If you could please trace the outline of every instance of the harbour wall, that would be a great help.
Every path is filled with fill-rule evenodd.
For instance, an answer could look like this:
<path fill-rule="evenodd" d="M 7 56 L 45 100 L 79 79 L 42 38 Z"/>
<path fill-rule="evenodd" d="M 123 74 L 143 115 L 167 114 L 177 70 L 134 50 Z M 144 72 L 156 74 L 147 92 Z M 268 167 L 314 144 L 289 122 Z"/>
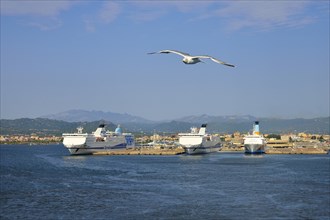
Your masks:
<path fill-rule="evenodd" d="M 132 148 L 126 149 L 101 151 L 99 152 L 93 153 L 93 155 L 176 155 L 185 153 L 185 150 L 181 147 L 135 147 L 136 148 Z"/>
<path fill-rule="evenodd" d="M 175 155 L 184 154 L 185 150 L 181 147 L 137 147 L 128 149 L 111 150 L 107 150 L 94 153 L 92 154 L 95 155 L 114 155 L 112 156 L 119 155 Z M 266 149 L 265 150 L 265 154 L 328 154 L 329 150 L 328 149 L 318 148 L 268 148 Z M 244 153 L 244 148 L 235 148 L 237 149 L 223 147 L 219 152 L 240 152 Z"/>
<path fill-rule="evenodd" d="M 330 152 L 326 149 L 320 148 L 269 148 L 265 150 L 266 155 L 267 154 L 327 154 Z"/>

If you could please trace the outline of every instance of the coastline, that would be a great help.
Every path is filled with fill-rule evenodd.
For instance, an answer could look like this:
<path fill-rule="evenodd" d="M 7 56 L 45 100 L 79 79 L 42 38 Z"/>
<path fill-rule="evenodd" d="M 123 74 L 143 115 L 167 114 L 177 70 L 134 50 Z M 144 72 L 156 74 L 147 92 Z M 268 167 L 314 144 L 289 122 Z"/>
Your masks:
<path fill-rule="evenodd" d="M 91 155 L 108 155 L 112 156 L 119 155 L 177 155 L 184 154 L 185 150 L 179 146 L 169 146 L 163 147 L 155 146 L 145 147 L 137 146 L 133 148 L 111 150 L 107 150 L 94 153 Z M 311 147 L 299 148 L 292 147 L 286 148 L 269 148 L 269 147 L 265 150 L 265 154 L 284 154 L 288 155 L 305 154 L 305 155 L 312 154 L 310 155 L 317 154 L 330 154 L 330 148 L 315 148 Z M 22 146 L 26 145 L 28 147 L 46 145 L 44 146 L 57 145 L 61 145 L 61 142 L 18 142 L 16 143 L 0 143 L 0 146 Z M 224 147 L 220 149 L 219 153 L 244 153 L 244 148 L 240 147 L 232 148 Z"/>

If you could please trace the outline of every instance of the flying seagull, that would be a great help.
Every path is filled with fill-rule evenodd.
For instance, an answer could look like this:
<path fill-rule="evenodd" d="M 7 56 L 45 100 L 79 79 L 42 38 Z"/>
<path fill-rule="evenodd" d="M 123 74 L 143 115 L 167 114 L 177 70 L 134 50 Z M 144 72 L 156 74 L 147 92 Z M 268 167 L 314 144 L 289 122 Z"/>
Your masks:
<path fill-rule="evenodd" d="M 150 54 L 158 54 L 165 53 L 163 54 L 173 53 L 179 55 L 183 57 L 183 59 L 182 61 L 186 64 L 195 64 L 203 61 L 200 59 L 210 59 L 215 62 L 221 64 L 232 67 L 236 67 L 234 65 L 227 63 L 213 57 L 206 55 L 201 55 L 193 56 L 187 53 L 182 52 L 174 50 L 160 50 L 162 51 L 147 53 Z"/>

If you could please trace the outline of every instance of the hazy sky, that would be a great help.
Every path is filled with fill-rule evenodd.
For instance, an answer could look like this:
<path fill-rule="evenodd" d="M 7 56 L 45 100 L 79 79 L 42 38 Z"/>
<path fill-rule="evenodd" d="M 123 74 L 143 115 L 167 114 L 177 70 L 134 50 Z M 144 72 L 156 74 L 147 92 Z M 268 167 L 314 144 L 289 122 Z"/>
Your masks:
<path fill-rule="evenodd" d="M 285 118 L 329 116 L 329 1 L 168 1 L 57 1 L 1 0 L 1 119 L 11 119 L 25 117 L 32 118 L 73 109 L 98 110 L 130 114 L 154 120 L 173 119 L 184 116 L 205 114 L 214 115 L 243 115 L 248 114 L 259 117 L 276 117 Z M 197 55 L 210 55 L 236 65 L 233 69 L 210 61 L 193 65 L 185 65 L 179 56 L 172 54 L 147 55 L 147 53 L 164 49 L 174 49 Z"/>

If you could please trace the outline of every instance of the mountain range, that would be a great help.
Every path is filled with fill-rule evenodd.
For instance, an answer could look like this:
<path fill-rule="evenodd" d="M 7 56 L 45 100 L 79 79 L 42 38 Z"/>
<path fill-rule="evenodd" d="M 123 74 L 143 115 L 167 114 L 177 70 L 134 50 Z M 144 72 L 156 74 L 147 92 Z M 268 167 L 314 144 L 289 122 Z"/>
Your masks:
<path fill-rule="evenodd" d="M 98 111 L 76 110 L 71 110 L 67 111 L 55 114 L 41 116 L 40 118 L 45 118 L 70 122 L 89 122 L 101 120 L 110 121 L 114 123 L 129 123 L 127 122 L 134 123 L 152 123 L 152 121 L 137 116 L 133 116 L 126 113 L 123 114 L 119 113 L 108 112 Z"/>
<path fill-rule="evenodd" d="M 56 120 L 60 120 L 70 122 L 89 122 L 101 120 L 108 121 L 115 123 L 142 123 L 151 124 L 172 121 L 176 121 L 192 123 L 197 123 L 220 122 L 249 122 L 257 120 L 257 118 L 253 116 L 249 115 L 238 116 L 234 115 L 228 116 L 212 116 L 205 114 L 195 116 L 195 115 L 183 117 L 171 120 L 163 121 L 154 121 L 143 118 L 144 117 L 135 116 L 125 113 L 124 114 L 118 113 L 98 111 L 76 110 L 71 110 L 59 113 L 41 116 L 40 118 L 44 118 Z"/>
<path fill-rule="evenodd" d="M 53 135 L 60 135 L 66 132 L 74 132 L 78 126 L 83 126 L 86 132 L 90 133 L 96 129 L 100 123 L 106 123 L 109 130 L 114 130 L 117 124 L 121 124 L 125 132 L 132 132 L 136 134 L 170 133 L 188 132 L 193 125 L 198 127 L 204 123 L 208 124 L 207 130 L 211 133 L 233 133 L 237 131 L 246 133 L 252 130 L 253 121 L 260 120 L 260 128 L 262 133 L 272 133 L 303 132 L 310 133 L 329 134 L 329 125 L 330 117 L 323 117 L 311 119 L 301 119 L 303 118 L 294 119 L 258 118 L 250 115 L 236 116 L 210 116 L 205 114 L 197 116 L 188 116 L 168 121 L 153 121 L 136 116 L 125 114 L 97 111 L 75 110 L 71 110 L 62 113 L 47 115 L 34 119 L 27 118 L 10 120 L 4 119 L 0 119 L 0 134 L 4 135 L 9 134 L 32 134 L 30 133 Z"/>

